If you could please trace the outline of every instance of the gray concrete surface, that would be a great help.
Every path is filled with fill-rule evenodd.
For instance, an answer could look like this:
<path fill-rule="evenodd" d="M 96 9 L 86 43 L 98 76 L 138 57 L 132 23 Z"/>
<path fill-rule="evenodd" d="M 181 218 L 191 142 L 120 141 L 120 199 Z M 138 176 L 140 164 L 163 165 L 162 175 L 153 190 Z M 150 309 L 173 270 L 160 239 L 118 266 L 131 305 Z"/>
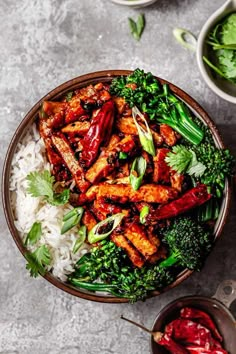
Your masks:
<path fill-rule="evenodd" d="M 130 36 L 127 19 L 129 16 L 136 17 L 140 11 L 116 6 L 108 0 L 1 0 L 0 5 L 0 63 L 1 71 L 0 94 L 1 99 L 0 148 L 0 157 L 1 169 L 7 147 L 16 127 L 31 106 L 46 93 L 59 84 L 73 77 L 89 72 L 112 68 L 126 69 L 143 68 L 173 82 L 191 94 L 209 113 L 218 125 L 226 144 L 235 152 L 235 135 L 236 131 L 235 106 L 224 101 L 211 92 L 200 76 L 194 54 L 182 49 L 172 37 L 172 30 L 175 26 L 188 28 L 197 34 L 210 14 L 223 4 L 223 0 L 208 1 L 204 0 L 160 0 L 152 7 L 142 10 L 146 16 L 147 25 L 141 41 L 137 42 Z M 0 353 L 5 354 L 98 354 L 144 354 L 149 353 L 149 336 L 134 327 L 122 322 L 119 318 L 121 313 L 150 327 L 160 309 L 170 301 L 182 295 L 195 294 L 212 295 L 221 281 L 228 278 L 236 278 L 235 248 L 236 244 L 235 236 L 236 230 L 235 201 L 233 201 L 230 216 L 221 238 L 208 259 L 202 272 L 194 275 L 177 288 L 166 294 L 135 305 L 112 305 L 87 302 L 64 293 L 42 279 L 31 279 L 25 269 L 25 262 L 10 236 L 2 210 L 0 226 L 1 235 L 0 248 Z"/>

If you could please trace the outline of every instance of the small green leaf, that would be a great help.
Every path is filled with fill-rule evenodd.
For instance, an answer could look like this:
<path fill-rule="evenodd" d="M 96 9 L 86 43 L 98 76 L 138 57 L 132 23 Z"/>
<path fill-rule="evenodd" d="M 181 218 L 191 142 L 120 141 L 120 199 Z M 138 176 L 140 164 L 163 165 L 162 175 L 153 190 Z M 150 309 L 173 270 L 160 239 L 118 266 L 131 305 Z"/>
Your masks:
<path fill-rule="evenodd" d="M 180 174 L 186 171 L 188 167 L 192 160 L 192 152 L 188 150 L 185 146 L 181 145 L 177 145 L 172 148 L 172 151 L 168 153 L 165 159 L 166 163 L 174 170 Z"/>
<path fill-rule="evenodd" d="M 144 150 L 150 154 L 150 155 L 155 156 L 156 154 L 155 148 L 151 131 L 146 120 L 143 115 L 135 105 L 132 109 L 132 116 L 133 118 L 138 131 L 139 137 L 140 142 Z M 143 122 L 146 128 L 146 129 L 138 123 L 136 118 L 139 117 Z"/>
<path fill-rule="evenodd" d="M 145 224 L 147 215 L 148 215 L 150 210 L 148 206 L 144 206 L 141 211 L 140 214 L 140 223 Z"/>
<path fill-rule="evenodd" d="M 121 151 L 120 153 L 119 151 L 119 159 L 127 159 L 128 155 L 127 153 Z"/>
<path fill-rule="evenodd" d="M 117 214 L 111 216 L 95 225 L 90 231 L 88 235 L 88 242 L 91 244 L 95 243 L 104 239 L 107 238 L 120 223 L 124 216 L 125 215 L 121 213 L 117 213 Z M 104 232 L 103 233 L 104 228 L 106 231 Z M 102 230 L 102 233 L 100 233 L 100 230 Z M 108 229 L 110 230 L 107 231 L 107 229 Z"/>
<path fill-rule="evenodd" d="M 134 159 L 131 169 L 130 174 L 129 180 L 130 178 L 130 184 L 131 184 L 133 189 L 136 190 L 138 190 L 141 185 L 146 169 L 147 164 L 145 159 L 141 156 Z"/>
<path fill-rule="evenodd" d="M 40 240 L 42 233 L 41 223 L 39 222 L 35 222 L 32 226 L 26 237 L 24 244 L 25 246 L 29 245 L 33 245 L 37 243 Z"/>
<path fill-rule="evenodd" d="M 79 235 L 76 241 L 75 242 L 73 249 L 73 251 L 72 251 L 74 254 L 78 252 L 78 251 L 85 241 L 86 240 L 86 236 L 87 230 L 85 225 L 82 225 L 79 230 L 78 233 Z"/>
<path fill-rule="evenodd" d="M 69 92 L 68 92 L 66 96 L 66 101 L 68 102 L 72 99 L 73 93 L 73 91 Z"/>
<path fill-rule="evenodd" d="M 43 246 L 38 247 L 33 253 L 29 252 L 25 254 L 25 256 L 28 262 L 26 265 L 26 269 L 30 270 L 30 275 L 34 277 L 36 277 L 40 274 L 44 276 L 46 271 L 44 267 L 50 265 L 51 261 L 51 256 L 49 251 L 46 245 L 41 245 Z"/>
<path fill-rule="evenodd" d="M 145 19 L 144 14 L 140 14 L 138 17 L 137 22 L 135 22 L 132 18 L 128 18 L 129 24 L 130 29 L 131 33 L 135 39 L 139 41 L 141 37 L 145 27 Z"/>

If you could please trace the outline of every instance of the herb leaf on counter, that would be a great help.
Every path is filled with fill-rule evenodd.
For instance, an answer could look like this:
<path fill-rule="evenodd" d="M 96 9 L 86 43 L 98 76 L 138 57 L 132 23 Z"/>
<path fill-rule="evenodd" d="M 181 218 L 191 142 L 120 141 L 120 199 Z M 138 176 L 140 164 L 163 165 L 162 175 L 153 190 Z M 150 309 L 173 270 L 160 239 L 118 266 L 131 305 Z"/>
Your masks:
<path fill-rule="evenodd" d="M 139 41 L 141 37 L 145 27 L 145 19 L 144 14 L 140 14 L 138 17 L 137 22 L 136 22 L 131 18 L 128 19 L 129 21 L 130 30 L 133 37 L 138 41 Z"/>

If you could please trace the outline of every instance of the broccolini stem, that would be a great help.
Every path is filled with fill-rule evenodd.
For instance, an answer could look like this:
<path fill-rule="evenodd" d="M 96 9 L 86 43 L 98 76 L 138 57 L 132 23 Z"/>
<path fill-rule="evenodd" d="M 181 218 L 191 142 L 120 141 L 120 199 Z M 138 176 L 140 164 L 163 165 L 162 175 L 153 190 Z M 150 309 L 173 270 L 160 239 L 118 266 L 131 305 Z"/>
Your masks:
<path fill-rule="evenodd" d="M 172 253 L 168 258 L 164 260 L 159 264 L 160 268 L 164 268 L 169 267 L 177 263 L 178 259 L 176 253 Z"/>

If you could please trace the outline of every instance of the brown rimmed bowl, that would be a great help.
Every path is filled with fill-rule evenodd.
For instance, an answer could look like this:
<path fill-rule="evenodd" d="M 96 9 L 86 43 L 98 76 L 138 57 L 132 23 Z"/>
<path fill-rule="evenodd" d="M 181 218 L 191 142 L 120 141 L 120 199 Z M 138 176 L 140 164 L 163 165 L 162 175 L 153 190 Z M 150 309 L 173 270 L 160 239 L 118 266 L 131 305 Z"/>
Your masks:
<path fill-rule="evenodd" d="M 57 87 L 42 98 L 27 114 L 18 127 L 12 139 L 7 152 L 4 164 L 2 182 L 2 194 L 4 210 L 9 229 L 16 244 L 22 254 L 25 255 L 26 249 L 23 244 L 20 236 L 14 224 L 14 215 L 10 204 L 11 194 L 9 188 L 10 174 L 11 170 L 12 160 L 18 144 L 24 136 L 27 130 L 37 117 L 43 101 L 48 100 L 58 100 L 68 92 L 76 89 L 84 87 L 90 84 L 95 84 L 99 82 L 109 82 L 114 78 L 121 75 L 128 75 L 132 71 L 122 70 L 107 70 L 83 75 L 68 81 Z M 220 148 L 225 148 L 220 135 L 212 120 L 205 111 L 192 97 L 176 86 L 163 79 L 158 78 L 161 84 L 167 83 L 171 91 L 188 105 L 191 111 L 207 125 L 210 129 L 216 144 Z M 80 290 L 69 284 L 65 283 L 54 277 L 51 273 L 47 273 L 44 278 L 60 289 L 78 297 L 93 301 L 108 303 L 121 303 L 128 302 L 128 299 L 120 298 L 112 296 L 101 295 L 86 291 Z M 227 179 L 225 187 L 224 195 L 219 216 L 214 230 L 215 240 L 219 238 L 226 220 L 229 209 L 229 205 L 231 192 L 229 181 Z M 173 283 L 161 291 L 164 292 L 178 285 L 192 274 L 192 271 L 186 269 L 180 273 Z M 161 292 L 154 291 L 151 296 L 157 296 Z"/>

